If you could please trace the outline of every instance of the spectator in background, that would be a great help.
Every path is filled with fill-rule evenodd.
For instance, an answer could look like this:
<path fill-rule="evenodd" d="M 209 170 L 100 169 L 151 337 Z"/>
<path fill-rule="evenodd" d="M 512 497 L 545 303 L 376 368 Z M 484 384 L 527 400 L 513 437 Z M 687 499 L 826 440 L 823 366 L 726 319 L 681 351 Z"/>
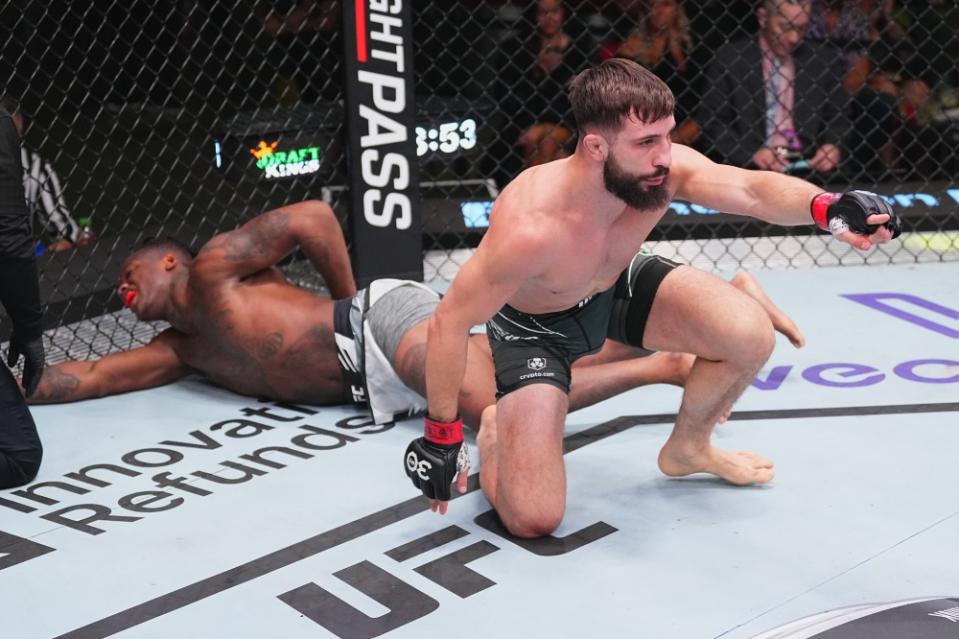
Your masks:
<path fill-rule="evenodd" d="M 672 135 L 673 142 L 691 145 L 699 136 L 699 128 L 692 116 L 698 97 L 692 89 L 693 67 L 692 57 L 693 43 L 688 18 L 680 0 L 649 0 L 641 2 L 632 2 L 630 6 L 633 12 L 639 7 L 640 14 L 634 27 L 624 41 L 611 52 L 615 56 L 630 59 L 644 66 L 666 82 L 676 97 L 676 116 L 677 126 Z M 602 59 L 608 50 L 599 53 Z"/>
<path fill-rule="evenodd" d="M 39 153 L 23 144 L 20 148 L 20 155 L 25 201 L 31 218 L 41 230 L 41 239 L 48 251 L 59 252 L 78 246 L 86 246 L 92 244 L 96 238 L 88 224 L 81 224 L 73 218 L 65 200 L 60 179 L 50 163 L 41 157 Z M 18 102 L 5 95 L 0 97 L 0 103 L 10 115 L 18 136 L 22 139 L 26 125 L 26 121 Z"/>
<path fill-rule="evenodd" d="M 956 141 L 959 137 L 959 119 L 956 115 L 956 109 L 959 104 L 959 5 L 953 0 L 918 0 L 903 5 L 908 9 L 897 14 L 916 50 L 915 63 L 908 68 L 909 74 L 900 84 L 900 104 L 904 125 L 899 136 L 899 147 L 907 177 L 925 179 L 935 176 L 954 178 L 959 154 L 956 150 Z"/>
<path fill-rule="evenodd" d="M 879 37 L 874 25 L 892 8 L 890 2 L 882 2 L 883 6 L 862 2 L 849 2 L 838 0 L 816 0 L 813 5 L 807 37 L 809 41 L 831 45 L 843 55 L 843 86 L 851 101 L 849 111 L 851 129 L 846 141 L 849 172 L 855 174 L 862 170 L 891 169 L 897 161 L 893 135 L 900 125 L 898 114 L 897 89 L 895 85 L 878 77 L 879 69 L 869 57 L 873 39 Z"/>
<path fill-rule="evenodd" d="M 846 60 L 846 68 L 850 69 L 857 66 L 866 56 L 866 49 L 869 43 L 869 20 L 859 3 L 842 0 L 813 0 L 807 39 L 811 41 L 828 43 L 838 49 Z M 854 94 L 858 86 L 848 93 Z"/>
<path fill-rule="evenodd" d="M 857 4 L 861 12 L 866 15 L 869 26 L 868 38 L 872 42 L 882 39 L 891 42 L 901 41 L 906 38 L 905 30 L 895 19 L 895 0 L 858 0 Z"/>
<path fill-rule="evenodd" d="M 895 135 L 898 173 L 901 179 L 925 180 L 941 177 L 954 178 L 949 169 L 954 166 L 956 130 L 959 130 L 959 121 L 945 117 L 937 117 L 944 113 L 941 95 L 946 95 L 932 88 L 922 78 L 902 78 L 898 85 L 900 126 Z M 939 91 L 949 91 L 940 87 Z"/>
<path fill-rule="evenodd" d="M 11 120 L 12 114 L 0 102 L 0 301 L 13 323 L 6 361 L 8 366 L 15 366 L 22 355 L 25 359 L 23 381 L 27 397 L 33 394 L 43 373 L 45 356 L 42 338 L 42 313 L 39 295 L 38 275 L 29 215 L 24 201 L 19 152 L 19 137 Z M 35 424 L 18 384 L 8 369 L 0 362 L 0 489 L 18 486 L 32 481 L 38 472 L 42 456 L 42 448 Z"/>
<path fill-rule="evenodd" d="M 868 25 L 868 62 L 863 79 L 874 89 L 898 96 L 898 89 L 894 85 L 904 77 L 913 75 L 917 71 L 921 71 L 924 64 L 918 57 L 917 51 L 901 21 L 901 9 L 897 8 L 895 0 L 858 0 L 857 5 L 866 18 Z"/>
<path fill-rule="evenodd" d="M 923 80 L 935 93 L 942 87 L 955 87 L 959 82 L 957 75 L 957 63 L 959 63 L 959 39 L 956 34 L 959 27 L 959 7 L 954 0 L 919 0 L 903 4 L 905 11 L 900 11 L 897 16 L 904 25 L 908 36 L 915 47 L 917 63 L 910 71 L 913 78 Z"/>
<path fill-rule="evenodd" d="M 954 27 L 959 19 L 959 8 L 939 0 L 918 0 L 897 8 L 894 0 L 859 0 L 855 3 L 867 24 L 868 36 L 867 53 L 846 76 L 847 89 L 856 96 L 852 106 L 854 136 L 861 145 L 851 151 L 867 169 L 870 162 L 896 171 L 898 179 L 927 179 L 945 170 L 950 157 L 954 157 L 953 144 L 949 141 L 957 124 L 943 116 L 944 110 L 956 105 L 956 66 L 957 44 Z"/>
<path fill-rule="evenodd" d="M 711 152 L 725 163 L 779 172 L 810 170 L 823 174 L 835 170 L 841 159 L 841 142 L 849 128 L 845 107 L 847 101 L 842 88 L 842 66 L 836 51 L 831 46 L 803 41 L 810 20 L 811 0 L 764 0 L 757 10 L 760 31 L 758 37 L 728 43 L 717 51 L 705 74 L 703 97 L 697 119 L 707 137 Z"/>
<path fill-rule="evenodd" d="M 517 145 L 522 155 L 525 166 L 533 166 L 568 156 L 575 141 L 574 127 L 566 93 L 566 86 L 569 80 L 588 63 L 587 57 L 570 31 L 568 8 L 562 0 L 537 0 L 527 24 L 534 28 L 524 37 L 517 52 L 500 78 L 507 85 L 502 88 L 503 102 L 502 107 L 507 114 L 514 114 L 514 125 L 519 127 Z"/>

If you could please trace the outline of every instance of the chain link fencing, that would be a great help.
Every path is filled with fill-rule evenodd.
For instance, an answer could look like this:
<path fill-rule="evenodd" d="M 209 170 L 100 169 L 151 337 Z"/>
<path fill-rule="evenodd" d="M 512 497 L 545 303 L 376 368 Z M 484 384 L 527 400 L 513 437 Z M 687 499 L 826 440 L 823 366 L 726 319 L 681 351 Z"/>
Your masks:
<path fill-rule="evenodd" d="M 658 253 L 709 270 L 950 261 L 959 257 L 959 54 L 959 7 L 936 0 L 856 0 L 844 2 L 677 0 L 549 0 L 505 2 L 416 0 L 412 5 L 419 172 L 426 280 L 450 280 L 483 235 L 495 196 L 523 168 L 569 155 L 577 140 L 564 88 L 576 71 L 613 56 L 633 58 L 666 80 L 678 98 L 674 139 L 730 164 L 774 166 L 832 189 L 864 188 L 887 196 L 904 216 L 904 236 L 865 256 L 809 227 L 781 228 L 675 201 L 648 243 Z M 50 361 L 97 356 L 145 342 L 161 327 L 139 325 L 114 294 L 120 263 L 147 237 L 171 236 L 197 248 L 213 236 L 283 203 L 316 197 L 330 202 L 348 230 L 350 181 L 344 115 L 342 13 L 353 5 L 332 0 L 212 0 L 206 3 L 98 0 L 87 3 L 12 0 L 0 6 L 0 90 L 23 116 L 27 190 L 38 236 Z M 294 281 L 308 287 L 323 287 L 307 263 L 294 255 L 283 267 Z M 771 48 L 795 46 L 786 65 L 764 63 L 760 45 Z M 0 340 L 9 337 L 9 321 L 0 320 Z M 792 103 L 791 122 L 778 104 Z"/>

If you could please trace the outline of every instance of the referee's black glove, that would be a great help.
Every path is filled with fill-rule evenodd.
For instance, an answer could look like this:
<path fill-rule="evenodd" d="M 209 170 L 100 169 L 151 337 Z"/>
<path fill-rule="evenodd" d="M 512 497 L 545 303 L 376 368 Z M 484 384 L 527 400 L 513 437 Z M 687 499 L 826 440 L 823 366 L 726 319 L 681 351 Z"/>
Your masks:
<path fill-rule="evenodd" d="M 16 366 L 21 354 L 24 358 L 24 365 L 22 381 L 26 397 L 30 397 L 36 390 L 42 376 L 45 364 L 45 355 L 42 336 L 31 339 L 24 339 L 15 331 L 9 343 L 7 358 L 7 365 L 12 368 Z"/>

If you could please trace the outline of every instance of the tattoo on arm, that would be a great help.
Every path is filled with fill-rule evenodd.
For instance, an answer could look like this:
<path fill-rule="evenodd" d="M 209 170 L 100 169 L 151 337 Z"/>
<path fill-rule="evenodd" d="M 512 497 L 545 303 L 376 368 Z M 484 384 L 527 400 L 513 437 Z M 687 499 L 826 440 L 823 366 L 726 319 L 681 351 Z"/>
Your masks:
<path fill-rule="evenodd" d="M 39 386 L 34 394 L 28 399 L 32 402 L 63 402 L 75 399 L 80 386 L 79 378 L 61 370 L 58 365 L 45 367 Z"/>
<path fill-rule="evenodd" d="M 268 359 L 275 355 L 283 345 L 283 335 L 278 332 L 272 332 L 257 344 L 256 353 L 257 358 L 263 360 Z"/>
<path fill-rule="evenodd" d="M 253 259 L 261 259 L 276 252 L 276 242 L 288 235 L 289 217 L 285 211 L 277 210 L 261 217 L 254 223 L 246 226 L 242 233 L 233 233 L 229 235 L 224 243 L 225 255 L 226 259 L 237 262 L 242 262 Z"/>

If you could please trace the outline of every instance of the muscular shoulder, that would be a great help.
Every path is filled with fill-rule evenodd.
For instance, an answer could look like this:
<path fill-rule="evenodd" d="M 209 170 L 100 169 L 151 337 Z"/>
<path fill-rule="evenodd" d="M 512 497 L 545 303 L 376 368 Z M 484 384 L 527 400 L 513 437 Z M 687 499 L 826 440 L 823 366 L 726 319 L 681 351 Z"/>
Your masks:
<path fill-rule="evenodd" d="M 158 348 L 167 348 L 175 352 L 179 355 L 188 345 L 189 341 L 189 336 L 176 329 L 171 327 L 161 332 L 152 339 L 149 344 Z"/>
<path fill-rule="evenodd" d="M 201 248 L 189 266 L 189 286 L 192 294 L 202 299 L 214 292 L 228 290 L 238 283 L 237 268 L 244 258 L 242 241 L 237 230 L 216 235 Z"/>
<path fill-rule="evenodd" d="M 541 271 L 542 264 L 548 260 L 557 239 L 555 233 L 551 232 L 547 223 L 548 216 L 535 206 L 535 199 L 526 193 L 514 189 L 504 191 L 496 201 L 491 218 L 490 227 L 484 236 L 472 261 L 482 265 L 482 269 L 492 277 L 495 273 L 509 273 L 522 279 Z"/>
<path fill-rule="evenodd" d="M 685 145 L 672 144 L 672 163 L 670 167 L 670 177 L 671 193 L 675 195 L 682 192 L 684 186 L 690 179 L 710 170 L 717 165 L 697 151 Z"/>
<path fill-rule="evenodd" d="M 561 214 L 565 206 L 556 188 L 559 179 L 550 165 L 542 165 L 524 171 L 506 187 L 497 199 L 490 219 L 491 225 L 490 231 L 509 231 L 510 236 L 523 238 L 528 241 L 550 233 L 550 227 Z"/>

